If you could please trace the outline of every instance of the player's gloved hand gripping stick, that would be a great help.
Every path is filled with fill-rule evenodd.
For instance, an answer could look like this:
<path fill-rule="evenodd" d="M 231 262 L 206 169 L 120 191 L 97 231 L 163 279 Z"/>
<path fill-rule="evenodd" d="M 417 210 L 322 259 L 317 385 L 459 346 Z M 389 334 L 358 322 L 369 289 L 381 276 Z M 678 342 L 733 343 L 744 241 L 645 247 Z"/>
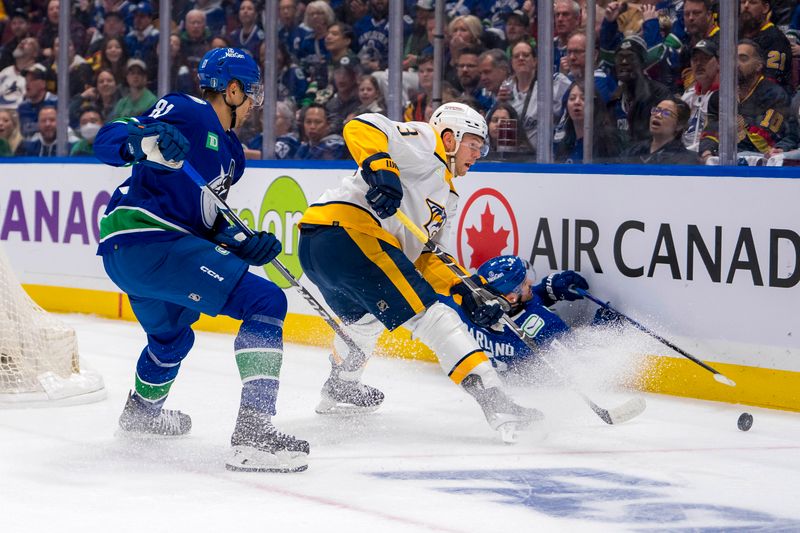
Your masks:
<path fill-rule="evenodd" d="M 579 395 L 602 420 L 608 424 L 618 424 L 634 418 L 643 412 L 646 406 L 645 401 L 641 398 L 633 398 L 614 409 L 608 410 L 601 407 L 591 400 L 586 394 L 581 391 L 548 360 L 545 355 L 540 353 L 539 356 L 558 377 Z M 496 296 L 478 286 L 471 277 L 463 273 L 444 251 L 428 238 L 427 234 L 414 224 L 399 208 L 395 214 L 402 224 L 418 239 L 422 242 L 427 250 L 435 254 L 478 298 L 495 299 Z M 537 346 L 504 311 L 501 321 L 521 340 L 533 351 L 537 351 Z"/>
<path fill-rule="evenodd" d="M 345 343 L 356 356 L 365 360 L 366 356 L 361 349 L 333 318 L 321 304 L 308 292 L 282 263 L 275 257 L 270 262 L 286 280 L 299 291 L 303 297 Z M 188 161 L 184 161 L 183 169 L 199 188 L 206 190 L 211 195 L 219 210 L 228 221 L 250 237 L 256 233 L 244 223 L 238 216 L 202 177 Z"/>
<path fill-rule="evenodd" d="M 216 242 L 227 247 L 237 256 L 251 266 L 262 266 L 270 262 L 278 256 L 282 249 L 280 241 L 271 233 L 261 231 L 248 236 L 238 226 L 229 226 L 214 236 Z"/>
<path fill-rule="evenodd" d="M 510 312 L 510 306 L 504 298 L 501 298 L 502 295 L 491 289 L 489 285 L 484 284 L 479 275 L 475 275 L 470 278 L 481 291 L 485 290 L 492 294 L 489 296 L 474 292 L 463 282 L 455 286 L 451 289 L 451 293 L 460 295 L 462 298 L 462 308 L 472 322 L 481 327 L 490 328 L 501 320 L 503 313 Z"/>
<path fill-rule="evenodd" d="M 170 124 L 157 121 L 145 124 L 132 119 L 127 125 L 128 136 L 125 148 L 135 163 L 141 163 L 162 170 L 173 171 L 181 168 L 189 149 L 189 142 L 178 129 Z"/>
<path fill-rule="evenodd" d="M 602 308 L 607 310 L 615 314 L 625 320 L 638 329 L 649 335 L 670 348 L 713 374 L 714 379 L 723 384 L 730 386 L 736 386 L 735 382 L 719 372 L 711 366 L 688 353 L 632 318 L 612 307 L 608 302 L 604 302 L 591 294 L 586 290 L 582 288 L 575 288 L 576 292 L 587 298 Z"/>

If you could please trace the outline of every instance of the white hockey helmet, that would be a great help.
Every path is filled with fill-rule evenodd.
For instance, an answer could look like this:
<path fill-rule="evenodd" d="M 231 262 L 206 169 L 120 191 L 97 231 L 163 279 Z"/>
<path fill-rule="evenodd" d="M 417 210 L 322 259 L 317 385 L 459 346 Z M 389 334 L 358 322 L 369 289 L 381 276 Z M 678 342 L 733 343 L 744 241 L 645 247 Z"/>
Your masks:
<path fill-rule="evenodd" d="M 481 153 L 481 157 L 485 157 L 488 152 L 488 126 L 483 116 L 479 113 L 469 106 L 462 103 L 453 102 L 443 104 L 434 111 L 430 119 L 429 124 L 441 135 L 445 130 L 450 130 L 454 133 L 457 144 L 455 152 L 463 137 L 467 133 L 473 134 L 484 140 L 484 145 Z"/>

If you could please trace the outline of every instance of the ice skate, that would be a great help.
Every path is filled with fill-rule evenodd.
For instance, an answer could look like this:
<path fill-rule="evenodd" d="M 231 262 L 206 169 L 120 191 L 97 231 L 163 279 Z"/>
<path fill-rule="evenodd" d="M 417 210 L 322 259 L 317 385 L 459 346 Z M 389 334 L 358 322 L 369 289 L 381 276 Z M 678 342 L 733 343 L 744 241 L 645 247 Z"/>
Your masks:
<path fill-rule="evenodd" d="M 480 405 L 491 428 L 499 433 L 504 443 L 514 443 L 519 432 L 525 430 L 533 422 L 541 420 L 545 417 L 539 410 L 518 405 L 513 401 L 499 387 L 484 388 L 481 377 L 470 373 L 462 382 L 462 386 Z"/>
<path fill-rule="evenodd" d="M 119 420 L 119 425 L 123 434 L 135 436 L 150 436 L 173 437 L 185 435 L 191 431 L 191 418 L 180 411 L 163 409 L 155 410 L 151 408 L 133 392 L 129 392 L 128 398 Z"/>
<path fill-rule="evenodd" d="M 370 413 L 376 411 L 383 401 L 385 395 L 376 388 L 364 384 L 359 381 L 361 370 L 351 372 L 346 371 L 339 365 L 333 364 L 332 372 L 321 390 L 321 399 L 316 409 L 317 414 L 352 415 Z"/>
<path fill-rule="evenodd" d="M 289 435 L 278 432 L 271 422 L 269 415 L 251 408 L 241 407 L 231 440 L 232 450 L 229 458 L 226 463 L 226 468 L 233 471 L 254 472 L 298 472 L 306 470 L 308 466 L 309 445 L 307 441 L 301 440 Z"/>

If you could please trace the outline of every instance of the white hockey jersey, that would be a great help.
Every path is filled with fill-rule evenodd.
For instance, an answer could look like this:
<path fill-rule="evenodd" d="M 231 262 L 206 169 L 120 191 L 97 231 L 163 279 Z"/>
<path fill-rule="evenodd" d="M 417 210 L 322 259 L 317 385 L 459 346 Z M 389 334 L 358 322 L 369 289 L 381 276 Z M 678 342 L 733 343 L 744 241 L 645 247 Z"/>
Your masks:
<path fill-rule="evenodd" d="M 403 193 L 400 209 L 419 227 L 426 231 L 430 238 L 445 249 L 451 233 L 451 221 L 455 220 L 458 196 L 452 185 L 452 176 L 440 135 L 426 122 L 395 122 L 381 115 L 369 113 L 359 116 L 347 123 L 344 129 L 344 137 L 351 154 L 360 167 L 353 175 L 343 178 L 339 186 L 328 190 L 308 208 L 299 224 L 337 225 L 373 236 L 400 248 L 411 262 L 417 261 L 423 250 L 423 244 L 408 231 L 396 217 L 380 219 L 370 207 L 365 197 L 369 187 L 361 176 L 361 169 L 366 159 L 373 170 L 388 169 L 399 172 Z"/>

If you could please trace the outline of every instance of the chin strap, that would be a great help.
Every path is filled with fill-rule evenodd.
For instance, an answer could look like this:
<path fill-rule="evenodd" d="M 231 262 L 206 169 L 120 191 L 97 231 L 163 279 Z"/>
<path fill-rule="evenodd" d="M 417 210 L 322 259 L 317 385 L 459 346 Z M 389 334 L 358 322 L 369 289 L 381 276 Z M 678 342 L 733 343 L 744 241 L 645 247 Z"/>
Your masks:
<path fill-rule="evenodd" d="M 242 104 L 234 105 L 228 102 L 224 93 L 223 94 L 223 100 L 225 104 L 229 107 L 231 114 L 231 119 L 230 130 L 233 130 L 236 126 L 236 109 Z"/>
<path fill-rule="evenodd" d="M 230 130 L 233 130 L 236 126 L 236 112 L 237 108 L 244 104 L 247 99 L 247 97 L 244 98 L 241 104 L 237 105 L 234 105 L 228 102 L 226 98 L 226 95 L 223 91 L 222 95 L 224 103 L 229 107 L 231 114 L 231 119 Z M 244 92 L 241 83 L 237 82 L 240 89 Z"/>
<path fill-rule="evenodd" d="M 456 166 L 455 157 L 458 150 L 460 146 L 460 141 L 456 139 L 456 144 L 453 151 L 447 151 L 445 148 L 445 154 L 447 157 L 450 170 L 453 177 L 457 177 L 456 174 Z M 452 134 L 452 130 L 449 129 L 445 131 L 450 131 Z M 453 136 L 455 139 L 455 135 L 453 132 Z"/>

